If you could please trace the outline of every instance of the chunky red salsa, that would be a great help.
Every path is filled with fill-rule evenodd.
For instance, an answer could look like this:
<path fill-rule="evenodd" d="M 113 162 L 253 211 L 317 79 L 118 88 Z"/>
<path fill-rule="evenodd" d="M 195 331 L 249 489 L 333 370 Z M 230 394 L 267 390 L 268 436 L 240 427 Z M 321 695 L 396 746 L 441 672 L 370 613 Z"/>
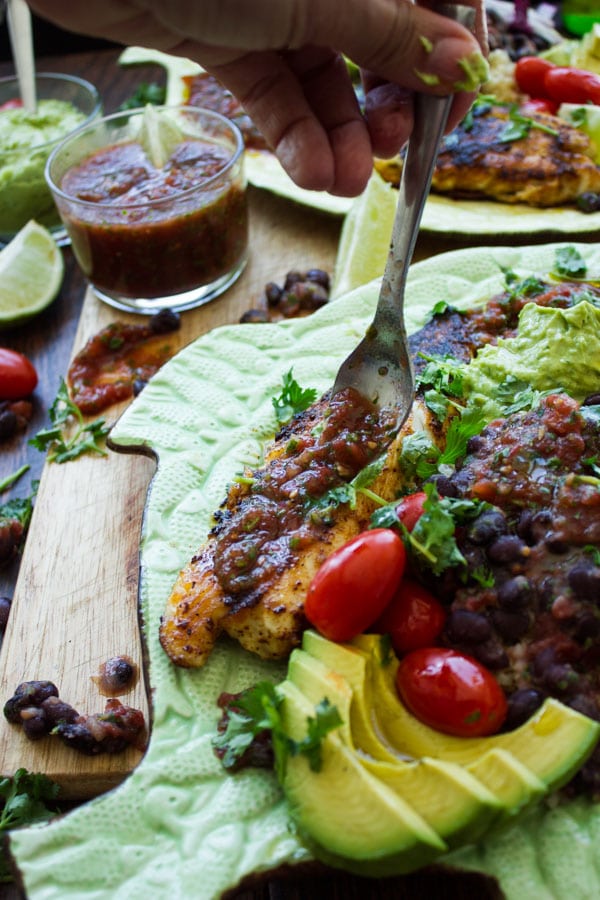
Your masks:
<path fill-rule="evenodd" d="M 157 334 L 150 325 L 136 325 L 121 323 L 112 323 L 90 339 L 74 358 L 69 368 L 67 380 L 72 400 L 85 415 L 97 414 L 114 403 L 130 398 L 133 394 L 136 381 L 144 383 L 178 350 L 177 341 L 164 334 Z"/>
<path fill-rule="evenodd" d="M 78 259 L 87 277 L 98 288 L 132 298 L 171 296 L 211 283 L 232 270 L 244 257 L 247 241 L 247 203 L 242 179 L 218 178 L 218 174 L 226 168 L 232 154 L 226 147 L 198 139 L 188 139 L 179 144 L 163 168 L 156 168 L 136 142 L 119 143 L 99 150 L 65 173 L 61 185 L 63 193 L 86 202 L 61 208 Z M 215 179 L 201 191 L 192 189 L 205 185 L 211 179 Z"/>

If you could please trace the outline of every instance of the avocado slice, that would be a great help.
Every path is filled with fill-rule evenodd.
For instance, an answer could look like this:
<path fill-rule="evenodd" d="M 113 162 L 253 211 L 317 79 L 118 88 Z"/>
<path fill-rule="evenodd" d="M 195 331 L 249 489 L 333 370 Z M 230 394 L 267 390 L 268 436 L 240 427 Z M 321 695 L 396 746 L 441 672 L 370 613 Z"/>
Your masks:
<path fill-rule="evenodd" d="M 361 765 L 355 754 L 343 742 L 337 729 L 326 734 L 321 741 L 321 767 L 314 772 L 306 756 L 300 753 L 283 756 L 280 745 L 276 749 L 278 770 L 291 815 L 313 853 L 325 862 L 362 874 L 382 875 L 403 874 L 430 863 L 446 851 L 447 846 L 437 833 L 402 799 Z M 283 732 L 294 741 L 300 742 L 307 734 L 307 718 L 314 717 L 315 709 L 295 684 L 287 679 L 278 686 L 282 699 L 280 709 Z"/>
<path fill-rule="evenodd" d="M 505 821 L 515 816 L 531 805 L 539 801 L 549 790 L 541 779 L 511 753 L 505 749 L 494 747 L 486 752 L 483 756 L 466 766 L 465 770 L 474 775 L 498 797 L 502 800 L 504 807 L 504 814 L 500 822 Z"/>
<path fill-rule="evenodd" d="M 364 706 L 364 667 L 356 666 L 363 674 L 363 681 L 355 672 L 353 691 L 346 679 L 320 659 L 312 656 L 305 650 L 296 649 L 291 654 L 287 678 L 294 683 L 314 706 L 325 697 L 337 707 L 343 722 L 339 730 L 340 737 L 350 749 L 356 751 L 361 764 L 403 798 L 435 829 L 451 848 L 479 839 L 493 824 L 505 815 L 503 804 L 491 789 L 459 765 L 439 759 L 423 758 L 418 760 L 396 754 L 391 762 L 386 747 L 380 743 L 376 731 L 356 733 L 353 726 L 352 708 L 359 696 Z M 353 660 L 364 662 L 357 653 L 345 645 L 332 643 L 317 635 L 307 639 L 307 645 L 326 652 L 328 644 L 331 649 L 331 654 L 342 667 L 351 670 Z"/>
<path fill-rule="evenodd" d="M 362 635 L 353 642 L 366 656 L 371 677 L 367 680 L 367 700 L 375 709 L 379 727 L 389 742 L 402 752 L 416 757 L 427 756 L 449 760 L 464 766 L 472 765 L 493 747 L 505 749 L 542 781 L 548 791 L 555 790 L 565 784 L 583 764 L 593 750 L 600 735 L 600 724 L 568 707 L 553 698 L 548 698 L 536 713 L 525 723 L 513 731 L 480 738 L 465 738 L 444 734 L 429 727 L 410 714 L 399 699 L 395 684 L 398 661 L 394 658 L 389 659 L 382 648 L 381 638 L 376 635 Z"/>
<path fill-rule="evenodd" d="M 364 687 L 367 677 L 368 658 L 357 649 L 348 644 L 338 644 L 329 640 L 313 630 L 308 630 L 303 633 L 302 650 L 324 666 L 328 670 L 339 674 L 348 684 L 352 693 L 352 701 L 350 709 L 350 723 L 354 744 L 376 759 L 396 763 L 403 755 L 387 741 L 383 733 L 377 729 L 377 723 L 372 710 L 366 703 Z M 292 653 L 291 661 L 295 658 Z"/>

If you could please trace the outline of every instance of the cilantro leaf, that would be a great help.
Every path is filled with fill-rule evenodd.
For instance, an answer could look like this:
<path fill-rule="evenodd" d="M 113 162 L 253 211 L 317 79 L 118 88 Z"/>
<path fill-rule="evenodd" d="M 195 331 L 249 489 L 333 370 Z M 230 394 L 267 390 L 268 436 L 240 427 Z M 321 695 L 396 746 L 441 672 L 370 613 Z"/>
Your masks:
<path fill-rule="evenodd" d="M 323 698 L 315 708 L 315 716 L 307 718 L 307 736 L 298 742 L 290 739 L 289 750 L 290 754 L 296 756 L 301 754 L 307 757 L 311 770 L 315 772 L 320 771 L 322 764 L 322 755 L 321 751 L 322 739 L 332 730 L 343 724 L 337 706 L 332 705 L 328 698 Z"/>
<path fill-rule="evenodd" d="M 497 139 L 502 143 L 515 141 L 527 137 L 531 129 L 535 129 L 553 135 L 558 135 L 557 130 L 536 120 L 522 114 L 516 105 L 511 105 L 509 112 L 509 121 Z"/>
<path fill-rule="evenodd" d="M 316 389 L 309 388 L 303 389 L 293 377 L 293 370 L 291 369 L 283 376 L 283 386 L 281 394 L 277 397 L 273 398 L 272 401 L 277 420 L 280 424 L 284 424 L 290 420 L 296 414 L 308 408 L 316 399 L 317 393 Z"/>
<path fill-rule="evenodd" d="M 110 430 L 102 418 L 86 423 L 80 409 L 70 398 L 66 382 L 62 378 L 57 395 L 49 410 L 51 427 L 40 430 L 28 443 L 41 451 L 47 452 L 49 462 L 63 463 L 76 458 L 85 453 L 95 453 L 99 455 L 107 455 L 102 442 Z M 74 424 L 71 436 L 67 435 L 62 427 Z"/>
<path fill-rule="evenodd" d="M 275 731 L 280 723 L 278 710 L 281 700 L 272 682 L 262 681 L 234 698 L 227 707 L 227 723 L 225 729 L 213 739 L 213 749 L 217 752 L 225 769 L 234 769 L 255 738 L 264 731 Z"/>
<path fill-rule="evenodd" d="M 463 388 L 465 365 L 454 357 L 448 356 L 443 357 L 429 356 L 423 353 L 419 353 L 420 358 L 427 360 L 427 364 L 416 378 L 416 387 L 429 387 L 446 396 L 463 397 Z"/>
<path fill-rule="evenodd" d="M 136 108 L 143 107 L 147 104 L 161 105 L 165 103 L 166 93 L 166 88 L 154 82 L 148 83 L 142 82 L 137 88 L 135 92 L 120 105 L 119 110 L 124 111 Z"/>
<path fill-rule="evenodd" d="M 572 246 L 565 246 L 557 249 L 555 253 L 555 267 L 553 272 L 562 277 L 584 278 L 587 273 L 587 265 L 584 259 L 578 250 Z"/>
<path fill-rule="evenodd" d="M 357 498 L 361 493 L 382 506 L 386 502 L 368 488 L 381 472 L 385 463 L 384 455 L 366 466 L 350 481 L 329 490 L 321 497 L 315 500 L 309 500 L 308 507 L 311 511 L 311 517 L 327 522 L 330 516 L 331 511 L 341 505 L 348 504 L 351 510 L 356 507 Z"/>
<path fill-rule="evenodd" d="M 0 779 L 0 835 L 18 826 L 46 821 L 56 814 L 54 804 L 60 787 L 43 774 L 31 773 L 21 767 L 11 779 L 7 777 Z M 0 848 L 0 882 L 9 882 L 13 880 L 8 860 Z"/>

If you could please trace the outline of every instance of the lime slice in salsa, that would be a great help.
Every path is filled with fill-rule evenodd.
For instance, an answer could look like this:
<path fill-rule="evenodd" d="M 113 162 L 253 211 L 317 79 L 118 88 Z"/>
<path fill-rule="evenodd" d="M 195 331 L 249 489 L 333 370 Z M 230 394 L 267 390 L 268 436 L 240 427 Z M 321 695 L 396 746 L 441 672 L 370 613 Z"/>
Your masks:
<path fill-rule="evenodd" d="M 156 169 L 162 169 L 175 149 L 184 140 L 184 134 L 178 125 L 168 113 L 158 109 L 151 104 L 147 104 L 144 109 L 138 140 L 147 156 Z"/>
<path fill-rule="evenodd" d="M 45 309 L 55 298 L 61 287 L 64 270 L 64 262 L 62 254 L 50 232 L 34 220 L 30 220 L 0 252 L 0 328 L 20 324 Z"/>

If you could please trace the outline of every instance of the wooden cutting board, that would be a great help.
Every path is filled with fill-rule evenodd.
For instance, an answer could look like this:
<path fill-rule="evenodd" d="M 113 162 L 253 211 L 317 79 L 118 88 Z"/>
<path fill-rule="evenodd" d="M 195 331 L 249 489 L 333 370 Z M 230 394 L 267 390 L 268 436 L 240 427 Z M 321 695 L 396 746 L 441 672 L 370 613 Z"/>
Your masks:
<path fill-rule="evenodd" d="M 63 465 L 45 464 L 0 657 L 0 680 L 2 705 L 23 680 L 50 680 L 57 685 L 61 697 L 82 713 L 103 712 L 105 701 L 93 679 L 103 662 L 114 656 L 128 655 L 139 665 L 142 675 L 135 687 L 120 699 L 126 704 L 143 710 L 149 722 L 148 684 L 143 676 L 143 646 L 138 623 L 138 548 L 147 488 L 154 470 L 154 462 L 148 457 L 110 452 L 106 457 L 87 456 Z M 244 311 L 256 305 L 267 281 L 282 283 L 287 271 L 320 267 L 332 273 L 342 221 L 250 188 L 250 261 L 240 280 L 225 296 L 203 307 L 182 314 L 182 326 L 176 337 L 180 348 L 215 326 L 237 322 Z M 133 749 L 121 754 L 90 757 L 73 751 L 51 736 L 31 743 L 18 726 L 10 725 L 0 716 L 0 748 L 1 774 L 9 776 L 22 766 L 31 771 L 45 773 L 61 785 L 63 797 L 76 800 L 92 797 L 119 784 L 138 763 L 142 755 Z M 74 351 L 78 350 L 89 337 L 114 320 L 141 321 L 139 317 L 123 314 L 102 303 L 88 290 L 84 301 Z M 106 418 L 113 422 L 124 406 L 112 408 Z"/>

